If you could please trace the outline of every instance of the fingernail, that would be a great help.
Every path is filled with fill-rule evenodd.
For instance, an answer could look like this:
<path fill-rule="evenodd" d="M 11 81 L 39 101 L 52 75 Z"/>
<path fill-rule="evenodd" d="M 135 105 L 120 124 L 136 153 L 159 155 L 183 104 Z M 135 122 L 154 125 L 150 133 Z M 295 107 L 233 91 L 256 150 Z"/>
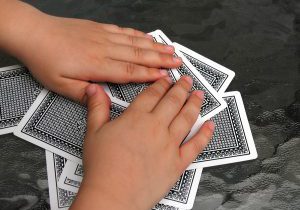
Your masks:
<path fill-rule="evenodd" d="M 202 101 L 204 98 L 204 92 L 199 90 L 195 90 L 194 92 L 193 90 L 193 94 L 194 94 L 200 98 Z"/>
<path fill-rule="evenodd" d="M 176 63 L 182 63 L 182 59 L 179 57 L 173 57 L 173 61 Z"/>
<path fill-rule="evenodd" d="M 215 125 L 213 121 L 207 121 L 207 125 L 210 130 L 213 131 L 214 131 Z"/>
<path fill-rule="evenodd" d="M 91 84 L 87 87 L 86 92 L 87 96 L 91 97 L 92 96 L 96 93 L 96 85 L 95 84 Z"/>
<path fill-rule="evenodd" d="M 193 83 L 193 82 L 192 78 L 188 76 L 185 76 L 182 78 L 192 85 Z"/>
<path fill-rule="evenodd" d="M 168 75 L 168 71 L 166 70 L 161 69 L 160 72 L 161 75 L 166 76 Z"/>
<path fill-rule="evenodd" d="M 151 35 L 147 34 L 146 35 L 145 34 L 146 38 L 153 40 L 153 37 Z"/>
<path fill-rule="evenodd" d="M 173 46 L 169 45 L 165 45 L 164 47 L 166 51 L 166 52 L 173 53 L 174 53 L 175 49 Z"/>

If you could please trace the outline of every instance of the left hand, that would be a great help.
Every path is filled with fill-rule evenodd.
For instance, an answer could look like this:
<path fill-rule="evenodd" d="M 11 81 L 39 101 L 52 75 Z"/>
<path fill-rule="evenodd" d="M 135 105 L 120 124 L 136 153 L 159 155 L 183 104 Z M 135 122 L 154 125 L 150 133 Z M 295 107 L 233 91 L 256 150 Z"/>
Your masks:
<path fill-rule="evenodd" d="M 46 87 L 46 88 L 77 101 L 84 102 L 85 89 L 92 82 L 110 82 L 117 83 L 140 82 L 147 82 L 154 81 L 166 75 L 166 71 L 159 68 L 173 68 L 181 65 L 181 58 L 173 58 L 174 48 L 171 46 L 167 46 L 158 43 L 154 43 L 152 37 L 142 32 L 128 28 L 121 28 L 115 25 L 97 23 L 92 21 L 77 19 L 56 17 L 48 15 L 39 11 L 31 6 L 20 1 L 6 1 L 4 11 L 16 11 L 11 17 L 10 14 L 3 14 L 7 19 L 0 28 L 0 46 L 19 59 L 29 68 L 34 77 Z"/>

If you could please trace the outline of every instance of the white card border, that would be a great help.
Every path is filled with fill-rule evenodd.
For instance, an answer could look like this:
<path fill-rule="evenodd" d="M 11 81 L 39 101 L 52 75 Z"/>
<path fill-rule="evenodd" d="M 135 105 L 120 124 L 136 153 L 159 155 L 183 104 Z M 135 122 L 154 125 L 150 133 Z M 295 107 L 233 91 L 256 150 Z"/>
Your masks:
<path fill-rule="evenodd" d="M 13 70 L 15 69 L 25 67 L 22 65 L 12 65 L 10 66 L 2 67 L 0 68 L 0 72 L 4 71 Z"/>
<path fill-rule="evenodd" d="M 194 179 L 191 187 L 190 192 L 187 203 L 185 204 L 174 201 L 167 199 L 164 198 L 158 203 L 162 204 L 175 207 L 181 209 L 192 209 L 193 207 L 196 195 L 200 181 L 202 173 L 202 168 L 197 168 L 195 172 Z"/>
<path fill-rule="evenodd" d="M 219 71 L 224 73 L 228 75 L 228 77 L 224 82 L 220 88 L 219 90 L 215 90 L 219 93 L 224 93 L 228 87 L 235 76 L 235 72 L 213 61 L 203 56 L 188 48 L 184 46 L 179 44 L 180 43 L 173 42 L 174 47 L 178 49 L 181 52 L 188 54 L 197 59 L 208 65 L 213 67 Z"/>
<path fill-rule="evenodd" d="M 230 91 L 232 92 L 227 92 L 223 94 L 223 97 L 234 96 L 236 99 L 239 108 L 241 120 L 243 124 L 243 126 L 249 149 L 250 154 L 248 155 L 239 156 L 221 159 L 207 161 L 195 163 L 194 162 L 187 168 L 190 169 L 201 167 L 209 167 L 228 164 L 233 163 L 241 162 L 255 159 L 258 157 L 257 152 L 252 134 L 249 123 L 246 113 L 244 105 L 240 92 L 236 91 Z M 204 122 L 200 123 L 201 124 Z"/>
<path fill-rule="evenodd" d="M 182 209 L 192 209 L 195 199 L 197 191 L 200 181 L 202 173 L 202 168 L 197 168 L 194 175 L 193 183 L 192 183 L 187 203 L 185 204 L 167 199 L 164 198 L 158 203 Z M 65 178 L 69 178 L 69 179 L 77 181 L 82 182 L 83 177 L 74 175 L 74 173 L 78 165 L 78 164 L 73 162 L 69 160 L 67 160 L 67 161 L 58 182 L 58 187 L 62 189 L 63 189 L 77 193 L 79 189 L 79 188 L 72 186 L 66 185 L 64 182 Z"/>
<path fill-rule="evenodd" d="M 51 210 L 67 210 L 70 208 L 68 207 L 62 208 L 58 208 L 58 199 L 57 194 L 58 196 L 57 186 L 58 188 L 57 183 L 55 179 L 56 175 L 54 169 L 55 167 L 53 157 L 54 154 L 53 153 L 46 150 L 45 152 L 46 154 L 46 160 L 47 174 L 48 180 L 49 194 L 50 206 Z"/>
<path fill-rule="evenodd" d="M 25 115 L 22 119 L 21 121 L 15 129 L 13 133 L 16 136 L 29 142 L 54 153 L 67 159 L 77 163 L 82 164 L 82 159 L 79 158 L 59 149 L 53 146 L 39 140 L 21 132 L 23 128 L 29 120 L 41 103 L 50 92 L 49 90 L 43 89 L 34 102 Z M 113 97 L 112 99 L 111 97 L 111 101 L 122 106 L 127 107 L 128 107 L 128 103 L 125 102 Z"/>
<path fill-rule="evenodd" d="M 76 193 L 78 192 L 79 188 L 78 188 L 74 186 L 68 185 L 64 183 L 64 180 L 67 178 L 75 181 L 82 182 L 82 177 L 75 175 L 74 173 L 76 169 L 79 164 L 75 163 L 70 160 L 67 160 L 67 161 L 60 177 L 58 183 L 58 187 Z"/>
<path fill-rule="evenodd" d="M 108 83 L 102 83 L 101 85 L 106 93 L 108 94 L 109 98 L 113 98 L 113 96 L 111 91 L 108 85 L 106 84 Z"/>
<path fill-rule="evenodd" d="M 175 52 L 178 56 L 182 58 L 183 62 L 192 72 L 203 84 L 207 89 L 216 99 L 220 104 L 221 105 L 209 113 L 202 117 L 199 115 L 198 119 L 195 124 L 199 124 L 199 122 L 208 120 L 215 115 L 227 107 L 226 103 L 223 99 L 220 93 L 217 92 L 206 80 L 196 69 L 188 60 L 179 50 L 175 48 Z M 164 38 L 168 45 L 173 45 L 173 44 L 167 36 L 160 30 L 157 30 L 153 32 L 148 33 L 151 35 L 156 38 L 158 37 L 156 36 L 160 36 Z M 177 69 L 172 69 L 172 71 L 177 80 L 180 78 L 180 74 L 179 74 Z"/>

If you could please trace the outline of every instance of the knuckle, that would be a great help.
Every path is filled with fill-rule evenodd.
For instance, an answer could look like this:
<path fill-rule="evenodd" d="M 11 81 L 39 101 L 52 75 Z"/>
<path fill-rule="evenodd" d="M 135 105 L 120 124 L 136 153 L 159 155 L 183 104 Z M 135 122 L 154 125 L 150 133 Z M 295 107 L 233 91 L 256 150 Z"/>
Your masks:
<path fill-rule="evenodd" d="M 169 57 L 169 56 L 162 53 L 159 53 L 157 54 L 159 59 L 160 59 L 161 62 L 165 62 L 168 61 Z"/>
<path fill-rule="evenodd" d="M 133 36 L 128 36 L 128 40 L 131 45 L 134 46 L 136 43 L 136 38 Z"/>
<path fill-rule="evenodd" d="M 142 54 L 142 49 L 138 47 L 134 47 L 133 49 L 135 57 L 137 58 L 141 58 Z"/>
<path fill-rule="evenodd" d="M 192 145 L 193 151 L 191 151 L 195 154 L 197 154 L 201 152 L 202 150 L 202 145 L 201 145 L 199 140 L 198 139 L 194 141 L 193 142 L 193 147 Z"/>
<path fill-rule="evenodd" d="M 131 28 L 126 27 L 128 28 L 123 28 L 124 31 L 130 33 L 128 34 L 133 34 L 134 36 L 135 31 L 134 33 L 135 30 Z"/>
<path fill-rule="evenodd" d="M 177 155 L 177 157 L 174 162 L 174 163 L 175 168 L 173 170 L 175 171 L 172 173 L 176 175 L 176 177 L 180 177 L 183 173 L 187 167 L 188 166 L 184 164 L 182 160 L 183 159 L 180 159 Z"/>
<path fill-rule="evenodd" d="M 90 111 L 95 110 L 97 110 L 102 109 L 102 108 L 104 105 L 105 104 L 101 103 L 93 101 L 94 102 L 90 102 L 88 107 Z"/>
<path fill-rule="evenodd" d="M 158 53 L 159 58 L 162 63 L 166 64 L 167 63 L 168 64 L 173 63 L 173 56 L 172 55 L 168 55 L 163 53 Z"/>
<path fill-rule="evenodd" d="M 136 37 L 136 41 L 138 42 L 139 40 L 139 44 L 145 48 L 146 47 L 153 50 L 154 48 L 155 50 L 155 46 L 154 46 L 152 41 L 146 38 Z"/>
<path fill-rule="evenodd" d="M 160 79 L 158 83 L 164 91 L 167 91 L 169 89 L 170 85 L 170 83 L 164 79 L 161 79 L 161 81 Z"/>
<path fill-rule="evenodd" d="M 126 74 L 129 76 L 135 75 L 134 74 L 136 68 L 135 65 L 131 63 L 127 63 L 126 66 Z"/>
<path fill-rule="evenodd" d="M 197 116 L 194 112 L 187 110 L 189 111 L 185 111 L 182 116 L 183 116 L 184 121 L 190 126 L 194 124 L 195 120 L 196 115 Z"/>
<path fill-rule="evenodd" d="M 200 98 L 196 96 L 191 96 L 193 97 L 190 97 L 189 101 L 189 105 L 191 108 L 192 109 L 196 111 L 194 112 L 200 112 L 201 107 L 200 103 L 201 105 L 201 101 Z"/>
<path fill-rule="evenodd" d="M 137 36 L 141 34 L 140 32 L 134 29 L 132 29 L 132 31 L 133 35 Z"/>
<path fill-rule="evenodd" d="M 166 92 L 169 86 L 168 82 L 162 79 L 163 80 L 160 80 L 153 85 L 146 89 L 146 91 L 148 91 L 150 95 L 154 96 L 155 97 L 161 97 L 164 93 L 165 92 Z"/>
<path fill-rule="evenodd" d="M 182 79 L 177 83 L 180 88 L 187 92 L 190 91 L 191 87 L 190 83 L 187 83 L 189 82 L 184 79 Z"/>
<path fill-rule="evenodd" d="M 129 116 L 132 122 L 138 122 L 140 120 L 141 114 L 140 110 L 132 109 L 126 109 L 126 110 L 125 112 L 130 115 L 127 116 Z M 135 126 L 134 124 L 133 126 Z"/>
<path fill-rule="evenodd" d="M 135 29 L 129 28 L 130 32 L 135 36 L 138 36 L 144 34 L 144 33 L 139 31 Z"/>
<path fill-rule="evenodd" d="M 210 137 L 209 133 L 202 131 L 204 132 L 201 132 L 199 137 L 199 141 L 206 142 L 210 140 L 211 136 Z"/>
<path fill-rule="evenodd" d="M 160 52 L 164 51 L 164 46 L 166 46 L 160 43 L 154 42 L 150 40 L 147 41 L 151 43 L 149 44 L 150 46 L 151 47 L 155 50 L 161 53 L 158 54 L 159 57 L 163 57 L 162 56 L 167 54 L 164 53 L 162 53 Z M 161 60 L 165 60 L 166 59 L 160 58 Z"/>
<path fill-rule="evenodd" d="M 175 106 L 178 106 L 179 103 L 177 103 L 181 101 L 181 98 L 176 94 L 170 94 L 166 96 L 168 101 Z"/>
<path fill-rule="evenodd" d="M 152 47 L 158 49 L 164 48 L 165 45 L 160 43 L 149 40 L 152 44 Z"/>
<path fill-rule="evenodd" d="M 158 98 L 159 96 L 160 98 L 162 94 L 160 88 L 156 87 L 152 87 L 154 86 L 150 87 L 147 89 L 147 93 L 153 97 Z"/>
<path fill-rule="evenodd" d="M 108 26 L 112 29 L 117 31 L 122 29 L 122 28 L 114 24 L 109 24 Z"/>
<path fill-rule="evenodd" d="M 154 42 L 150 40 L 149 39 L 151 48 L 155 49 L 159 49 L 159 45 L 156 45 L 158 44 Z"/>
<path fill-rule="evenodd" d="M 87 25 L 91 26 L 95 26 L 98 24 L 96 22 L 89 20 L 83 20 L 83 24 L 84 23 Z"/>

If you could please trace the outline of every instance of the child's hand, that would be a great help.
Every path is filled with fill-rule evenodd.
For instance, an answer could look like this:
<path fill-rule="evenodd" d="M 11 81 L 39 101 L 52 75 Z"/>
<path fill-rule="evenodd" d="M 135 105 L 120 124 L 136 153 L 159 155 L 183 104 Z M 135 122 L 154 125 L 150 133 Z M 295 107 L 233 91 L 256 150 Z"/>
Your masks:
<path fill-rule="evenodd" d="M 180 146 L 197 118 L 203 98 L 203 92 L 195 91 L 188 97 L 192 82 L 189 77 L 183 77 L 169 90 L 171 82 L 165 78 L 159 80 L 142 92 L 121 116 L 113 121 L 109 122 L 109 112 L 110 100 L 98 85 L 93 84 L 86 88 L 88 109 L 88 124 L 84 147 L 84 163 L 85 175 L 77 198 L 73 205 L 72 210 L 87 209 L 134 209 L 143 210 L 150 209 L 167 193 L 187 167 L 205 147 L 211 138 L 214 128 L 213 122 L 206 122 L 195 136 L 188 142 Z"/>
<path fill-rule="evenodd" d="M 21 60 L 30 70 L 35 77 L 47 88 L 75 100 L 83 102 L 84 92 L 90 81 L 104 82 L 106 81 L 118 83 L 139 82 L 154 81 L 166 75 L 166 71 L 159 71 L 160 67 L 164 68 L 177 67 L 181 65 L 181 59 L 173 58 L 174 48 L 153 42 L 152 38 L 142 32 L 127 28 L 121 28 L 114 25 L 102 24 L 85 20 L 56 17 L 44 14 L 28 5 L 18 1 L 6 1 L 2 12 L 9 11 L 9 13 L 4 15 L 5 21 L 0 22 L 0 33 L 5 37 L 0 37 L 0 45 L 9 52 Z M 10 12 L 15 11 L 16 16 Z"/>
<path fill-rule="evenodd" d="M 53 17 L 46 18 L 44 29 L 34 42 L 30 49 L 24 57 L 24 61 L 36 78 L 49 89 L 76 100 L 83 101 L 84 92 L 90 81 L 104 82 L 106 81 L 118 83 L 139 82 L 154 81 L 165 75 L 166 71 L 160 72 L 158 67 L 174 67 L 180 65 L 180 60 L 174 60 L 172 54 L 174 51 L 173 47 L 166 46 L 156 43 L 150 38 L 143 33 L 132 29 L 123 29 L 116 26 L 101 24 L 85 20 L 69 19 Z"/>

